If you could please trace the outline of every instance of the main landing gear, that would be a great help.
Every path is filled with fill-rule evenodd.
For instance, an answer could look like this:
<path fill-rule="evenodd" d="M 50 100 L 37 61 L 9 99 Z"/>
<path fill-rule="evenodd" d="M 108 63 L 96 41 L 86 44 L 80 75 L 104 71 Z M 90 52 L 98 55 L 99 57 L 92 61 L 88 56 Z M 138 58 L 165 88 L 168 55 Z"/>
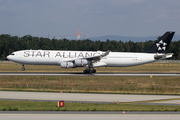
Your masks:
<path fill-rule="evenodd" d="M 24 71 L 25 70 L 24 65 L 23 63 L 22 65 L 22 71 Z"/>
<path fill-rule="evenodd" d="M 96 73 L 96 70 L 94 69 L 90 70 L 89 68 L 88 70 L 84 70 L 83 73 Z"/>
<path fill-rule="evenodd" d="M 87 73 L 96 73 L 96 71 L 93 67 L 91 63 L 90 65 L 86 65 L 85 68 L 86 69 L 82 72 L 86 74 Z"/>

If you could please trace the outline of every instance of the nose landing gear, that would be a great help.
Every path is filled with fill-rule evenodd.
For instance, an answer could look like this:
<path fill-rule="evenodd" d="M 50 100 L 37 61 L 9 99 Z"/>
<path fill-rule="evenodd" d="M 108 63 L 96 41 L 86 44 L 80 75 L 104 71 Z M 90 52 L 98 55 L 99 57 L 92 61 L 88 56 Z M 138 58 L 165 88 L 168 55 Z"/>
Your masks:
<path fill-rule="evenodd" d="M 23 63 L 22 65 L 22 71 L 24 71 L 25 70 L 24 65 Z"/>

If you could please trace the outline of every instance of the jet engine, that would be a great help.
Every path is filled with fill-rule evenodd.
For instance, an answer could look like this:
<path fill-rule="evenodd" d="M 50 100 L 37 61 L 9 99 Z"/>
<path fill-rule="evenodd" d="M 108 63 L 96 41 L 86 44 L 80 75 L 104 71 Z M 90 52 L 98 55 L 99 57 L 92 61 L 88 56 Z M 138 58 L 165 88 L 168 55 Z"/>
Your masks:
<path fill-rule="evenodd" d="M 82 59 L 78 59 L 76 60 L 75 61 L 75 66 L 81 67 L 87 65 L 88 65 L 92 62 L 90 60 Z"/>
<path fill-rule="evenodd" d="M 60 63 L 61 68 L 75 68 L 75 64 L 72 62 L 64 62 Z"/>

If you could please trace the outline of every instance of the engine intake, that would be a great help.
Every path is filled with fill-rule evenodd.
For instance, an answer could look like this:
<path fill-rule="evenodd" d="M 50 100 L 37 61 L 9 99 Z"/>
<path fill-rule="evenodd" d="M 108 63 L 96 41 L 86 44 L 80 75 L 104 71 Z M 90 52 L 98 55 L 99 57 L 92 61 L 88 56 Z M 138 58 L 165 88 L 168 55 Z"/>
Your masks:
<path fill-rule="evenodd" d="M 76 67 L 74 63 L 72 62 L 63 62 L 60 64 L 61 68 L 75 68 Z"/>
<path fill-rule="evenodd" d="M 78 67 L 82 66 L 80 67 L 87 65 L 91 64 L 90 63 L 90 60 L 82 59 L 79 59 L 75 60 L 75 66 L 80 66 Z"/>

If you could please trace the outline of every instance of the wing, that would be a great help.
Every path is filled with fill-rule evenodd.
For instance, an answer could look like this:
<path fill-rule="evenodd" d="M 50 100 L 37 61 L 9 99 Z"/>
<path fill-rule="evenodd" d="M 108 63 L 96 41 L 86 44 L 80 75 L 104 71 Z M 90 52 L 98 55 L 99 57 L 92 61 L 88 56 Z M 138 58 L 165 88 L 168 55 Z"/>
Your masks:
<path fill-rule="evenodd" d="M 66 61 L 67 62 L 73 62 L 78 59 L 83 59 L 90 60 L 94 62 L 97 62 L 98 61 L 103 57 L 107 56 L 111 51 L 109 50 L 104 53 L 100 55 L 92 56 L 91 57 L 79 58 Z M 64 60 L 63 62 L 65 62 Z"/>
<path fill-rule="evenodd" d="M 104 53 L 100 55 L 94 56 L 83 58 L 84 59 L 91 60 L 98 61 L 103 57 L 107 56 L 110 52 L 110 50 L 109 50 Z"/>

